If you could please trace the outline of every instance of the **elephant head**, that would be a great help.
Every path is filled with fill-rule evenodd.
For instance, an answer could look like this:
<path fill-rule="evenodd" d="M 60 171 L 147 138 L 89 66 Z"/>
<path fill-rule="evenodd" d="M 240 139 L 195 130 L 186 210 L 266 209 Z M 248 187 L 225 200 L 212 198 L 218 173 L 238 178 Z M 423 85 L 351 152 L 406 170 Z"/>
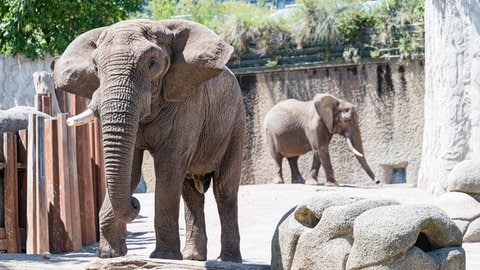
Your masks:
<path fill-rule="evenodd" d="M 233 49 L 209 29 L 197 23 L 181 20 L 152 21 L 148 20 L 133 20 L 120 22 L 111 26 L 94 29 L 79 36 L 70 44 L 62 55 L 54 60 L 52 66 L 55 88 L 92 99 L 87 111 L 68 120 L 69 124 L 78 125 L 86 122 L 94 116 L 99 117 L 102 125 L 103 141 L 108 194 L 116 217 L 123 221 L 132 221 L 139 213 L 139 203 L 131 195 L 131 175 L 134 150 L 139 124 L 147 123 L 159 115 L 163 103 L 182 101 L 194 94 L 202 83 L 220 74 Z"/>
<path fill-rule="evenodd" d="M 348 147 L 355 155 L 361 166 L 373 181 L 376 181 L 374 173 L 370 168 L 364 156 L 363 145 L 358 121 L 358 117 L 355 106 L 348 102 L 339 99 L 332 95 L 326 94 L 316 94 L 313 99 L 314 104 L 317 111 L 324 123 L 331 135 L 332 134 L 339 134 L 345 137 Z"/>

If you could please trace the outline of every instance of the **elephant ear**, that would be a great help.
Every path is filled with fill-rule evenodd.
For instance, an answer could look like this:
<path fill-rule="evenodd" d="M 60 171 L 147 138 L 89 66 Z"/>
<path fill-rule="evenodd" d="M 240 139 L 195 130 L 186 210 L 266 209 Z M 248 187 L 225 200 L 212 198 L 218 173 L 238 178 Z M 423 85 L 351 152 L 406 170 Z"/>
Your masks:
<path fill-rule="evenodd" d="M 331 134 L 333 134 L 333 130 L 334 120 L 333 111 L 335 107 L 339 105 L 339 100 L 335 97 L 329 94 L 316 94 L 313 99 L 315 107 L 318 113 L 328 129 Z"/>
<path fill-rule="evenodd" d="M 228 61 L 234 48 L 228 44 L 212 31 L 206 27 L 200 24 L 183 20 L 166 20 L 160 22 L 173 32 L 170 49 L 172 56 L 170 68 L 163 78 L 163 94 L 165 99 L 171 101 L 182 101 L 194 93 L 201 84 L 213 78 L 218 75 L 225 69 L 225 65 Z"/>
<path fill-rule="evenodd" d="M 101 33 L 107 28 L 103 27 L 91 30 L 82 34 L 72 41 L 61 56 L 56 57 L 52 60 L 51 67 L 55 88 L 61 90 L 91 99 L 92 95 L 99 86 L 99 80 L 94 69 L 91 55 L 93 50 L 96 48 L 96 42 Z"/>

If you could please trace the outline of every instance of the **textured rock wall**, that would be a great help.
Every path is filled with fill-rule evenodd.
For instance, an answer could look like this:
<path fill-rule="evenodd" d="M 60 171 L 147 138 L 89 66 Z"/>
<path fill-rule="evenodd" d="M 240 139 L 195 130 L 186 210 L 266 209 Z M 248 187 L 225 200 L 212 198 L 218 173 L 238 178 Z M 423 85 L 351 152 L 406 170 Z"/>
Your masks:
<path fill-rule="evenodd" d="M 37 71 L 50 70 L 49 66 L 50 62 L 50 59 L 44 60 L 32 61 L 21 58 L 23 57 L 13 58 L 0 55 L 0 109 L 8 109 L 17 106 L 34 106 L 34 101 L 35 89 L 33 81 L 33 73 Z"/>
<path fill-rule="evenodd" d="M 448 174 L 458 162 L 467 159 L 480 158 L 480 25 L 480 2 L 476 0 L 426 0 L 425 5 L 425 45 L 425 119 L 422 160 L 418 185 L 434 193 L 441 192 L 446 189 Z"/>
<path fill-rule="evenodd" d="M 297 70 L 287 70 L 253 74 L 237 75 L 247 104 L 248 129 L 247 147 L 245 157 L 242 183 L 247 184 L 271 183 L 274 175 L 273 161 L 267 150 L 263 127 L 264 116 L 273 105 L 284 99 L 291 98 L 302 100 L 311 100 L 315 93 L 330 93 L 357 105 L 366 158 L 379 180 L 385 183 L 390 182 L 393 167 L 406 167 L 406 183 L 416 184 L 420 164 L 422 144 L 423 126 L 424 69 L 422 59 L 401 64 L 397 62 L 373 63 L 340 67 L 329 66 Z M 330 153 L 337 182 L 354 184 L 371 182 L 347 147 L 343 138 L 339 135 L 335 135 L 330 148 Z M 301 173 L 305 176 L 311 165 L 311 152 L 299 159 Z M 283 161 L 284 178 L 288 184 L 290 178 L 290 171 L 287 161 Z M 324 179 L 323 168 L 319 177 L 321 183 Z"/>

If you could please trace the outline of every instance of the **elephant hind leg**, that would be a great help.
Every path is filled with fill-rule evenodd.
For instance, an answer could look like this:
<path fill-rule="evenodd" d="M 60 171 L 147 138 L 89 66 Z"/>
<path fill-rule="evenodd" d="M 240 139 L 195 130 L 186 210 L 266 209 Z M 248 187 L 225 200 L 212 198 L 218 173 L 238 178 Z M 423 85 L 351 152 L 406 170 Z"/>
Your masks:
<path fill-rule="evenodd" d="M 272 153 L 272 156 L 275 162 L 275 170 L 276 168 L 275 175 L 273 181 L 274 184 L 283 184 L 284 182 L 282 168 L 282 164 L 283 158 L 281 155 Z"/>
<path fill-rule="evenodd" d="M 205 189 L 203 184 L 207 183 L 210 184 L 211 175 L 209 174 L 202 178 L 195 177 L 195 179 L 190 179 L 186 178 L 183 184 L 182 195 L 185 207 L 186 237 L 185 247 L 182 251 L 183 257 L 185 259 L 192 260 L 205 261 L 207 258 L 207 238 L 205 226 L 204 205 L 204 192 L 208 187 L 208 185 Z"/>
<path fill-rule="evenodd" d="M 240 251 L 240 236 L 238 226 L 238 209 L 237 205 L 238 201 L 237 195 L 238 191 L 238 184 L 228 181 L 238 176 L 230 172 L 225 174 L 221 174 L 213 180 L 213 189 L 221 224 L 221 250 L 219 258 L 223 261 L 242 262 L 242 259 Z"/>
<path fill-rule="evenodd" d="M 314 153 L 312 164 L 309 175 L 308 176 L 306 182 L 306 184 L 313 185 L 317 185 L 319 184 L 317 178 L 318 178 L 318 174 L 321 163 L 318 157 Z"/>
<path fill-rule="evenodd" d="M 305 181 L 300 172 L 298 168 L 298 160 L 299 156 L 295 156 L 297 157 L 293 157 L 287 158 L 291 171 L 291 183 L 294 184 L 304 184 L 305 182 Z"/>

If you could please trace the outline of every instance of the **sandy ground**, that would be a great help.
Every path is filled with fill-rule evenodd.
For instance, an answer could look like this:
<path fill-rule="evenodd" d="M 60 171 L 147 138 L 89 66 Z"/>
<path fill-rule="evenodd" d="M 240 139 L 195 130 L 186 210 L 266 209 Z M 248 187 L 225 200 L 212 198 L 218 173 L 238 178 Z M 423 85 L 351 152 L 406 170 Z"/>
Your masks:
<path fill-rule="evenodd" d="M 393 198 L 405 204 L 426 203 L 433 196 L 424 194 L 423 190 L 401 185 L 390 185 L 365 188 L 347 186 L 337 187 L 310 186 L 304 185 L 272 185 L 241 186 L 239 194 L 239 222 L 241 233 L 241 247 L 244 264 L 269 265 L 271 256 L 270 243 L 276 226 L 281 217 L 290 209 L 306 199 L 317 194 L 334 192 L 339 194 L 372 198 Z M 85 248 L 82 252 L 63 254 L 53 254 L 49 260 L 43 259 L 41 255 L 11 254 L 0 254 L 0 269 L 83 269 L 99 259 L 95 258 L 96 244 Z M 127 226 L 128 234 L 127 243 L 129 250 L 128 256 L 148 258 L 155 245 L 155 238 L 153 226 L 153 193 L 134 195 L 140 200 L 142 207 L 139 217 Z M 206 197 L 206 216 L 208 241 L 208 260 L 215 260 L 220 251 L 220 226 L 212 191 L 208 190 Z M 463 246 L 466 252 L 468 270 L 480 269 L 480 243 L 464 243 Z M 181 213 L 180 226 L 180 234 L 182 242 L 185 234 L 185 228 L 182 214 Z"/>

